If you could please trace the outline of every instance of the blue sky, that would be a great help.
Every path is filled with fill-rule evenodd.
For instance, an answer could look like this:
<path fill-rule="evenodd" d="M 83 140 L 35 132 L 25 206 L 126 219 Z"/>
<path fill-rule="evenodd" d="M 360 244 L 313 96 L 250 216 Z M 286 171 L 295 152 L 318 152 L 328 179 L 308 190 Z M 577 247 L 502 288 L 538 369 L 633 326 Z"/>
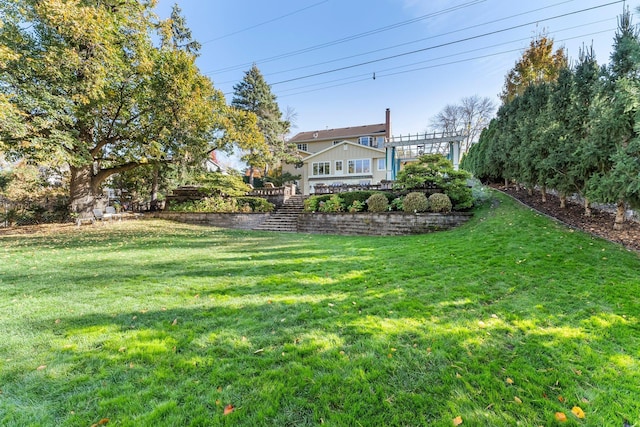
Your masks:
<path fill-rule="evenodd" d="M 391 108 L 393 135 L 423 132 L 428 128 L 429 120 L 447 104 L 459 102 L 461 98 L 475 94 L 497 101 L 506 76 L 536 33 L 544 31 L 555 40 L 555 44 L 566 48 L 571 59 L 576 59 L 582 44 L 593 45 L 599 64 L 608 63 L 618 15 L 622 12 L 624 2 L 611 0 L 236 0 L 159 0 L 156 11 L 161 18 L 168 17 L 174 2 L 180 6 L 195 39 L 204 44 L 197 65 L 231 101 L 233 89 L 253 63 L 257 64 L 277 97 L 281 110 L 292 109 L 298 114 L 291 134 L 303 131 L 382 123 L 386 108 Z M 635 14 L 637 3 L 627 2 Z"/>

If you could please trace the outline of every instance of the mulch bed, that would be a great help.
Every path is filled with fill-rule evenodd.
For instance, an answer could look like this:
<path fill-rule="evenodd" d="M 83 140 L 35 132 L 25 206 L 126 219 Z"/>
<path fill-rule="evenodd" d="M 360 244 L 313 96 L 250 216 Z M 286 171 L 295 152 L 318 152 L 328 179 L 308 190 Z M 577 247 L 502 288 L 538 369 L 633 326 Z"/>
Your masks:
<path fill-rule="evenodd" d="M 589 218 L 584 215 L 584 207 L 567 199 L 567 205 L 565 209 L 560 208 L 560 201 L 558 197 L 552 194 L 547 194 L 547 203 L 542 203 L 540 192 L 536 190 L 531 197 L 525 189 L 517 189 L 513 187 L 496 186 L 492 187 L 509 195 L 526 205 L 544 214 L 554 218 L 570 226 L 616 243 L 620 243 L 629 249 L 640 252 L 640 222 L 628 221 L 625 225 L 624 230 L 614 230 L 613 226 L 615 218 L 614 214 L 600 210 L 592 209 L 592 214 Z"/>

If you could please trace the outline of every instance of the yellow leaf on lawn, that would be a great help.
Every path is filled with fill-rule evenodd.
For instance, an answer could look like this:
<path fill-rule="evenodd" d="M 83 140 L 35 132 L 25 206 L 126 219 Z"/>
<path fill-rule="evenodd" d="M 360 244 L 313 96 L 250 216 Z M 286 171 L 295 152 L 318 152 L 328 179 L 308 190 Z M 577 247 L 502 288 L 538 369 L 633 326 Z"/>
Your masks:
<path fill-rule="evenodd" d="M 172 327 L 173 326 L 177 325 L 178 321 L 178 320 L 176 317 L 172 323 Z"/>
<path fill-rule="evenodd" d="M 44 370 L 46 367 L 46 365 L 41 365 L 36 368 L 38 370 Z"/>
<path fill-rule="evenodd" d="M 571 411 L 577 418 L 581 419 L 585 418 L 585 414 L 583 410 L 579 407 L 578 406 L 574 406 Z"/>
<path fill-rule="evenodd" d="M 506 383 L 510 385 L 511 385 L 515 382 L 510 378 L 506 378 Z"/>
<path fill-rule="evenodd" d="M 453 419 L 453 424 L 454 426 L 458 426 L 462 424 L 463 422 L 462 417 L 460 416 L 458 416 Z"/>
<path fill-rule="evenodd" d="M 223 415 L 227 415 L 234 411 L 234 406 L 230 404 L 228 404 L 224 409 Z"/>
<path fill-rule="evenodd" d="M 514 401 L 519 404 L 522 404 L 522 400 L 517 396 L 514 396 Z"/>
<path fill-rule="evenodd" d="M 555 415 L 555 419 L 560 422 L 566 422 L 567 420 L 567 419 L 566 415 L 562 412 L 556 412 Z"/>
<path fill-rule="evenodd" d="M 105 425 L 109 422 L 109 418 L 105 418 L 101 419 L 98 423 L 98 425 Z"/>

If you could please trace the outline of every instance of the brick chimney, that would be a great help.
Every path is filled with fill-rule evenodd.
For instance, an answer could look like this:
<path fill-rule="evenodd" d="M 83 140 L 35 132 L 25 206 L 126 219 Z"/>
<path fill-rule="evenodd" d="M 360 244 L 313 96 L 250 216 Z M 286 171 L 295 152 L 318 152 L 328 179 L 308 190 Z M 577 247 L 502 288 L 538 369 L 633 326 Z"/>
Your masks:
<path fill-rule="evenodd" d="M 390 110 L 388 107 L 386 110 L 385 123 L 386 133 L 385 135 L 388 140 L 391 136 L 391 115 Z"/>

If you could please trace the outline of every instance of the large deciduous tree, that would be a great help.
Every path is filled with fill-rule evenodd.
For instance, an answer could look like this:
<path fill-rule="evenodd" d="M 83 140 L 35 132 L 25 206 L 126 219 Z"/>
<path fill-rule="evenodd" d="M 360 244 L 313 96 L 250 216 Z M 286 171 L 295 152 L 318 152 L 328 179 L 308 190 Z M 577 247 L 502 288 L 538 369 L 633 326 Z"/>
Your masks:
<path fill-rule="evenodd" d="M 73 1 L 51 0 L 0 0 L 0 13 L 3 23 L 0 29 L 0 92 L 0 140 L 7 151 L 34 161 L 68 165 L 70 173 L 70 196 L 72 212 L 90 212 L 103 182 L 110 176 L 150 163 L 200 158 L 220 135 L 226 137 L 229 111 L 222 94 L 197 70 L 194 53 L 176 44 L 183 40 L 174 33 L 170 43 L 165 29 L 173 27 L 158 21 L 152 12 L 155 2 L 151 0 L 87 0 Z M 218 144 L 223 145 L 230 141 L 219 137 Z"/>
<path fill-rule="evenodd" d="M 529 46 L 524 52 L 522 56 L 516 63 L 513 69 L 509 71 L 505 79 L 505 83 L 500 97 L 503 103 L 510 102 L 515 96 L 523 94 L 528 86 L 544 82 L 551 82 L 556 80 L 561 70 L 567 67 L 568 62 L 563 47 L 554 51 L 554 43 L 552 39 L 543 34 L 541 34 L 531 41 Z"/>
<path fill-rule="evenodd" d="M 459 104 L 448 104 L 434 117 L 430 121 L 430 126 L 437 131 L 446 132 L 452 132 L 461 131 L 465 133 L 466 137 L 461 147 L 461 151 L 465 153 L 473 143 L 477 141 L 483 129 L 488 126 L 496 108 L 494 103 L 490 98 L 475 95 L 462 98 Z"/>

